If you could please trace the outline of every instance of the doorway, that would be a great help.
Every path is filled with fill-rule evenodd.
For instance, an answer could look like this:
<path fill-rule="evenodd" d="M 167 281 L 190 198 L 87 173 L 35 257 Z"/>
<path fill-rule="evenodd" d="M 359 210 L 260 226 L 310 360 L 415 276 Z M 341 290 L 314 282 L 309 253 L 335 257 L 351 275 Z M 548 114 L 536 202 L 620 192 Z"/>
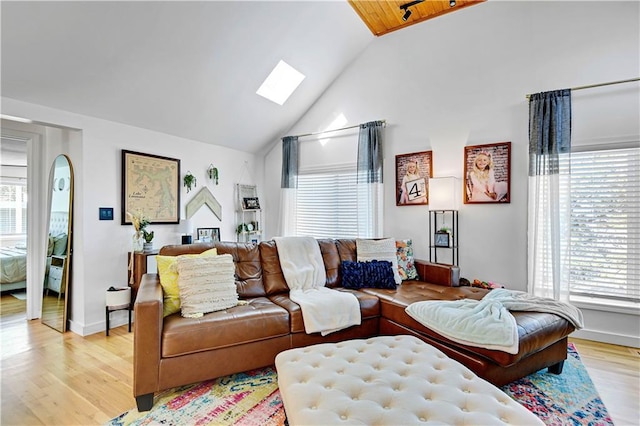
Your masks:
<path fill-rule="evenodd" d="M 28 203 L 27 190 L 27 172 L 28 166 L 27 153 L 28 135 L 8 134 L 3 129 L 0 146 L 0 255 L 2 265 L 0 269 L 0 291 L 2 295 L 2 314 L 26 314 L 27 284 L 27 216 Z"/>
<path fill-rule="evenodd" d="M 0 236 L 1 241 L 0 246 L 18 248 L 26 246 L 26 267 L 26 287 L 15 275 L 11 278 L 3 277 L 0 281 L 0 290 L 3 294 L 13 294 L 13 290 L 23 289 L 24 293 L 18 295 L 25 298 L 26 319 L 40 318 L 41 304 L 37 295 L 41 290 L 44 271 L 44 240 L 41 236 L 46 234 L 45 222 L 46 190 L 45 149 L 44 144 L 46 128 L 41 125 L 2 119 L 1 133 L 2 169 L 1 176 L 10 176 L 14 179 L 2 178 L 7 185 L 3 186 L 10 194 L 12 190 L 4 187 L 18 183 L 25 197 L 19 201 L 25 205 L 18 205 L 17 197 L 13 195 L 11 209 L 2 211 L 1 219 L 7 219 L 8 227 Z M 14 172 L 9 172 L 13 164 L 22 167 L 14 167 Z"/>

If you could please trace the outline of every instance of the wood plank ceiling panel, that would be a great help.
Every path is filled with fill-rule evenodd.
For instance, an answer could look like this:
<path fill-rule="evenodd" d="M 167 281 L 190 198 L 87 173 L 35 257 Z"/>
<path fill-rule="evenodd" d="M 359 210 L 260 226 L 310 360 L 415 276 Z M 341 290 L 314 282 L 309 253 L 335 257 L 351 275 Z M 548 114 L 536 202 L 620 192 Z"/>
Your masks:
<path fill-rule="evenodd" d="M 403 21 L 404 10 L 399 7 L 410 2 L 412 0 L 347 0 L 374 35 L 379 36 L 444 14 L 449 13 L 486 1 L 487 0 L 455 0 L 455 5 L 451 7 L 450 0 L 427 0 L 410 7 L 411 14 L 407 21 Z"/>

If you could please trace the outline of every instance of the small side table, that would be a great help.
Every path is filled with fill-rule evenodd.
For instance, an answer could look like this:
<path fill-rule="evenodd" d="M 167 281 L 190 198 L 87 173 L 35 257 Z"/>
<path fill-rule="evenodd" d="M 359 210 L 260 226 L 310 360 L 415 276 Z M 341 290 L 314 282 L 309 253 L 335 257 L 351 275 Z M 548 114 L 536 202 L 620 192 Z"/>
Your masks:
<path fill-rule="evenodd" d="M 131 287 L 120 287 L 116 288 L 112 287 L 106 291 L 106 306 L 105 310 L 106 316 L 106 336 L 109 336 L 110 324 L 110 313 L 114 311 L 123 310 L 128 310 L 128 332 L 131 332 L 131 291 Z"/>

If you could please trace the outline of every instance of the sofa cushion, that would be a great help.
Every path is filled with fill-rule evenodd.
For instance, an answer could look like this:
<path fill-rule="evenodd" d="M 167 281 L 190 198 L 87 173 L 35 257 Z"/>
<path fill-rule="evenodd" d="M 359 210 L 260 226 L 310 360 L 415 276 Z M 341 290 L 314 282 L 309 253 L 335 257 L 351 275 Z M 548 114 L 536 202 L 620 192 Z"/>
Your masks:
<path fill-rule="evenodd" d="M 264 241 L 259 244 L 260 257 L 262 265 L 264 287 L 268 296 L 280 293 L 288 293 L 289 289 L 287 285 L 280 265 L 277 248 L 274 240 Z"/>
<path fill-rule="evenodd" d="M 262 269 L 260 259 L 260 253 L 256 244 L 248 243 L 223 242 L 217 242 L 213 243 L 204 243 L 162 246 L 158 255 L 175 256 L 186 254 L 198 254 L 209 249 L 213 248 L 217 249 L 218 254 L 231 254 L 233 258 L 236 269 L 236 284 L 239 297 L 244 298 L 266 296 L 264 289 L 262 279 Z"/>
<path fill-rule="evenodd" d="M 304 333 L 305 329 L 300 306 L 291 300 L 288 293 L 278 293 L 280 294 L 270 296 L 270 300 L 286 309 L 290 314 L 291 327 L 290 331 L 293 333 Z M 380 313 L 380 307 L 379 300 L 376 296 L 365 293 L 361 291 L 340 288 L 336 288 L 335 291 L 343 291 L 351 293 L 355 295 L 360 305 L 361 315 L 362 320 L 379 317 Z"/>
<path fill-rule="evenodd" d="M 378 240 L 366 239 L 356 239 L 357 261 L 383 260 L 390 261 L 393 266 L 394 278 L 397 285 L 401 284 L 402 280 L 398 272 L 398 263 L 396 253 L 396 249 L 395 240 L 390 238 Z"/>
<path fill-rule="evenodd" d="M 287 311 L 263 297 L 247 299 L 247 304 L 237 306 L 224 310 L 206 314 L 201 318 L 184 318 L 177 314 L 170 315 L 164 319 L 164 325 L 162 331 L 162 357 L 172 357 L 216 349 L 273 338 L 279 336 L 286 336 L 289 332 L 289 315 Z"/>
<path fill-rule="evenodd" d="M 404 240 L 396 240 L 396 253 L 398 264 L 398 271 L 402 280 L 413 280 L 418 279 L 418 273 L 415 264 L 413 253 L 412 241 L 411 239 Z"/>
<path fill-rule="evenodd" d="M 180 256 L 187 256 L 191 257 L 200 256 L 204 257 L 217 255 L 217 250 L 213 248 L 198 254 L 186 254 L 178 256 L 168 256 L 160 255 L 156 256 L 157 268 L 163 290 L 163 317 L 180 311 L 180 302 L 178 284 L 178 276 L 177 261 Z"/>
<path fill-rule="evenodd" d="M 339 239 L 335 241 L 335 242 L 339 257 L 341 262 L 344 261 L 357 261 L 356 246 L 356 239 Z"/>
<path fill-rule="evenodd" d="M 318 239 L 318 242 L 325 267 L 327 280 L 325 286 L 326 287 L 333 288 L 340 285 L 340 266 L 341 260 L 336 245 L 336 241 L 332 239 Z"/>
<path fill-rule="evenodd" d="M 365 288 L 386 288 L 395 289 L 396 285 L 391 262 L 387 261 L 378 261 L 358 262 L 344 261 L 341 266 L 342 270 L 342 284 L 344 288 L 356 289 Z"/>
<path fill-rule="evenodd" d="M 222 310 L 238 305 L 238 297 L 234 278 L 235 268 L 231 254 L 224 254 L 219 256 L 203 257 L 198 256 L 194 257 L 179 256 L 177 260 L 178 270 L 178 283 L 181 307 L 181 315 L 184 317 L 197 318 L 202 316 L 206 313 Z"/>
<path fill-rule="evenodd" d="M 263 284 L 263 271 L 260 258 L 260 252 L 257 244 L 247 243 L 225 242 L 216 242 L 214 246 L 218 249 L 218 254 L 230 254 L 233 258 L 236 269 L 236 276 L 235 276 L 238 295 L 241 299 L 253 297 L 266 296 L 265 290 Z"/>

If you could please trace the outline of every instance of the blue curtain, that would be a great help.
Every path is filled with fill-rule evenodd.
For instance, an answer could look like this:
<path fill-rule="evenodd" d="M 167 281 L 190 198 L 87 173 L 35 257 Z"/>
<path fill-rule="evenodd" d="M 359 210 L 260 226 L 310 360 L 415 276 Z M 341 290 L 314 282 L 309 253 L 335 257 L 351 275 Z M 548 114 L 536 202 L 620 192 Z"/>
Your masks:
<path fill-rule="evenodd" d="M 357 236 L 363 238 L 377 238 L 382 236 L 383 210 L 383 132 L 384 124 L 381 120 L 360 124 L 358 144 L 357 165 L 357 193 L 358 203 L 357 212 L 358 229 Z"/>
<path fill-rule="evenodd" d="M 358 144 L 357 169 L 358 171 L 358 183 L 383 183 L 383 156 L 382 149 L 383 121 L 373 121 L 360 125 Z"/>
<path fill-rule="evenodd" d="M 553 91 L 533 94 L 530 96 L 529 111 L 529 176 L 559 173 L 559 167 L 558 154 L 569 153 L 571 149 L 571 89 Z"/>
<path fill-rule="evenodd" d="M 282 139 L 282 165 L 281 188 L 297 188 L 298 184 L 298 136 L 288 136 L 283 138 Z"/>
<path fill-rule="evenodd" d="M 571 149 L 571 91 L 567 89 L 535 94 L 530 97 L 529 133 L 528 224 L 528 291 L 538 296 L 552 298 L 556 300 L 569 301 L 570 265 L 571 210 L 569 197 L 562 195 L 570 193 L 570 161 L 560 161 L 560 157 L 569 157 Z"/>

